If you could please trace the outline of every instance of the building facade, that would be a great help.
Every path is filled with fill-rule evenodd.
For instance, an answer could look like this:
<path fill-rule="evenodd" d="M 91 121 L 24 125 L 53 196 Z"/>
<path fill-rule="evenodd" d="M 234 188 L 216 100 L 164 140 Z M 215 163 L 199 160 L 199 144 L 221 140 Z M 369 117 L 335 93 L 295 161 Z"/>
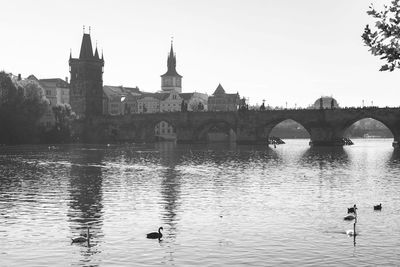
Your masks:
<path fill-rule="evenodd" d="M 122 115 L 138 113 L 138 105 L 137 99 L 141 96 L 142 92 L 137 87 L 133 88 L 131 87 L 115 86 L 104 85 L 103 88 L 103 115 L 111 115 L 113 116 L 118 115 Z"/>
<path fill-rule="evenodd" d="M 70 95 L 69 97 L 70 90 L 69 86 L 68 79 L 63 80 L 59 78 L 54 78 L 52 79 L 42 79 L 38 80 L 40 84 L 43 88 L 45 90 L 45 94 L 46 96 L 49 100 L 51 105 L 54 106 L 58 104 L 69 104 L 70 102 Z"/>
<path fill-rule="evenodd" d="M 70 104 L 69 97 L 69 90 L 70 92 L 69 85 L 67 79 L 63 80 L 59 78 L 54 78 L 52 79 L 43 79 L 37 80 L 43 89 L 46 97 L 49 101 L 49 105 L 45 113 L 40 120 L 40 123 L 44 125 L 47 128 L 52 128 L 55 124 L 55 117 L 53 111 L 53 107 L 54 107 L 60 104 Z M 32 76 L 32 79 L 36 79 L 32 74 L 28 79 Z"/>
<path fill-rule="evenodd" d="M 180 96 L 183 99 L 187 106 L 187 110 L 190 111 L 207 111 L 208 109 L 208 95 L 203 93 L 194 92 L 192 93 L 181 93 Z"/>
<path fill-rule="evenodd" d="M 90 34 L 84 33 L 82 40 L 79 58 L 72 58 L 72 54 L 70 54 L 69 64 L 70 78 L 70 102 L 72 110 L 74 111 L 78 118 L 82 118 L 101 115 L 103 114 L 103 77 L 104 57 L 99 58 L 97 46 L 93 54 L 92 44 Z"/>
<path fill-rule="evenodd" d="M 162 97 L 160 99 L 160 112 L 174 112 L 181 111 L 182 100 L 179 93 L 173 90 L 168 93 L 164 93 Z"/>
<path fill-rule="evenodd" d="M 240 97 L 238 93 L 234 94 L 227 94 L 221 84 L 220 83 L 212 96 L 208 97 L 208 110 L 211 111 L 237 111 L 240 103 Z"/>

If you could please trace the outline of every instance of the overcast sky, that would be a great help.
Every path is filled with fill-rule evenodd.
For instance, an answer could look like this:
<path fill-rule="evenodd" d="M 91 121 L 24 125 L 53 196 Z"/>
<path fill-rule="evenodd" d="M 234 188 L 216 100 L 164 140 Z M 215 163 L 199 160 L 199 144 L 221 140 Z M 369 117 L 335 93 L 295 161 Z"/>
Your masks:
<path fill-rule="evenodd" d="M 92 42 L 104 51 L 105 63 L 104 84 L 111 85 L 138 86 L 141 90 L 153 92 L 160 90 L 161 74 L 165 73 L 171 37 L 174 36 L 174 47 L 177 58 L 177 70 L 183 77 L 183 92 L 204 92 L 212 94 L 220 82 L 229 93 L 236 93 L 249 98 L 252 104 L 261 103 L 264 98 L 267 104 L 275 106 L 308 106 L 322 95 L 333 96 L 341 106 L 360 106 L 362 102 L 382 106 L 400 106 L 400 70 L 393 72 L 379 72 L 382 61 L 370 54 L 360 38 L 365 24 L 372 22 L 366 12 L 370 3 L 366 0 L 245 0 L 240 1 L 228 0 L 153 0 L 140 1 L 130 0 L 35 0 L 2 1 L 0 20 L 2 36 L 0 43 L 0 69 L 16 74 L 20 73 L 25 77 L 32 74 L 39 78 L 69 77 L 68 60 L 71 48 L 73 57 L 78 57 L 82 35 L 82 25 L 91 26 Z M 390 1 L 375 0 L 376 6 Z"/>

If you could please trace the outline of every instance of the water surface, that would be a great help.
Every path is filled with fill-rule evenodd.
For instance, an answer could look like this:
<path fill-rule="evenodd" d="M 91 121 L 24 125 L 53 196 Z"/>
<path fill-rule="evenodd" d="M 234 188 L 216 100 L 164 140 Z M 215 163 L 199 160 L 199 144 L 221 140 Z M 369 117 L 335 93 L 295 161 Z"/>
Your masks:
<path fill-rule="evenodd" d="M 128 144 L 122 145 L 73 145 L 59 146 L 50 149 L 46 146 L 28 146 L 0 147 L 0 266 L 200 266 L 278 266 L 344 266 L 399 265 L 400 258 L 400 152 L 392 148 L 390 139 L 359 139 L 354 146 L 342 148 L 310 148 L 307 140 L 289 140 L 275 149 L 261 146 L 239 146 L 224 144 L 193 146 L 164 143 L 145 145 Z M 352 223 L 343 220 L 348 208 L 355 203 L 359 206 L 357 229 L 359 233 L 355 241 L 344 232 L 352 227 Z M 91 227 L 92 238 L 90 247 L 85 244 L 71 244 L 71 238 L 84 233 L 88 223 Z M 146 233 L 157 230 L 159 226 L 164 226 L 162 241 L 145 239 Z M 379 212 L 373 211 L 373 204 L 382 203 L 383 209 Z"/>

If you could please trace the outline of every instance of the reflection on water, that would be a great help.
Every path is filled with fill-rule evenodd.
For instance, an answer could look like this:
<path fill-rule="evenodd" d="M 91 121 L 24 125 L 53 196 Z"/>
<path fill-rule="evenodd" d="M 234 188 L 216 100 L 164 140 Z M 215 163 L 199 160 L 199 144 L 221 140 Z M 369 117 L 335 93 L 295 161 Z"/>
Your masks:
<path fill-rule="evenodd" d="M 91 261 L 90 256 L 101 251 L 94 248 L 102 237 L 102 232 L 101 230 L 103 222 L 102 213 L 103 213 L 102 194 L 102 161 L 104 157 L 104 151 L 100 150 L 93 150 L 85 149 L 76 149 L 71 152 L 71 166 L 69 176 L 69 208 L 67 215 L 70 223 L 71 232 L 71 236 L 76 237 L 87 232 L 88 226 L 90 231 L 90 247 L 81 250 L 82 257 L 81 262 L 87 264 Z M 80 245 L 87 245 L 85 242 Z"/>
<path fill-rule="evenodd" d="M 354 146 L 342 148 L 320 148 L 308 146 L 308 140 L 287 140 L 286 144 L 275 148 L 264 146 L 238 146 L 230 144 L 216 144 L 188 146 L 165 143 L 146 145 L 76 146 L 60 146 L 51 150 L 41 146 L 4 147 L 0 153 L 0 266 L 18 266 L 22 264 L 40 266 L 161 266 L 224 266 L 228 265 L 285 266 L 353 265 L 362 266 L 380 265 L 389 266 L 398 264 L 400 205 L 400 151 L 391 149 L 391 140 L 358 140 Z M 352 223 L 343 220 L 348 208 L 356 203 L 358 207 L 357 238 L 346 236 L 346 230 L 352 229 Z M 92 235 L 90 248 L 85 244 L 71 244 L 71 238 L 85 232 L 88 224 Z M 146 233 L 156 231 L 160 225 L 164 227 L 164 238 L 160 241 L 146 239 Z M 373 204 L 383 203 L 382 212 L 374 212 Z"/>
<path fill-rule="evenodd" d="M 328 165 L 345 165 L 348 163 L 349 159 L 347 154 L 343 147 L 309 147 L 302 156 L 300 160 L 302 162 L 311 165 L 318 165 L 321 169 Z"/>
<path fill-rule="evenodd" d="M 164 142 L 156 145 L 156 149 L 160 151 L 160 165 L 167 167 L 162 171 L 161 178 L 161 193 L 162 199 L 161 203 L 164 209 L 162 212 L 162 218 L 163 223 L 169 225 L 169 232 L 165 235 L 172 240 L 174 240 L 177 233 L 177 227 L 176 229 L 177 219 L 176 219 L 180 203 L 179 204 L 180 190 L 181 180 L 180 171 L 175 168 L 178 164 L 181 155 L 176 148 L 176 144 L 172 142 Z M 182 153 L 183 155 L 186 153 Z"/>

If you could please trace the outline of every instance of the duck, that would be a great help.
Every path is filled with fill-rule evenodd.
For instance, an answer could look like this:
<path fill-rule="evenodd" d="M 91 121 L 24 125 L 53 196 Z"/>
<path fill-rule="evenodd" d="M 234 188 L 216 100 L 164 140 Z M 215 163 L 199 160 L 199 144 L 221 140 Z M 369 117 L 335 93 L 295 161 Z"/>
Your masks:
<path fill-rule="evenodd" d="M 158 232 L 152 232 L 147 234 L 147 238 L 152 239 L 158 239 L 162 238 L 162 235 L 161 230 L 163 230 L 163 227 L 159 227 Z"/>
<path fill-rule="evenodd" d="M 355 236 L 357 235 L 356 230 L 356 223 L 353 224 L 353 229 L 351 230 L 347 230 L 346 233 L 348 236 Z"/>
<path fill-rule="evenodd" d="M 72 238 L 72 243 L 78 243 L 89 242 L 90 238 L 89 227 L 87 229 L 87 234 L 79 236 L 79 237 Z"/>
<path fill-rule="evenodd" d="M 348 209 L 348 213 L 356 213 L 357 208 L 355 203 L 354 206 L 349 208 Z"/>
<path fill-rule="evenodd" d="M 382 208 L 382 204 L 381 203 L 378 205 L 374 205 L 374 210 L 381 210 Z"/>
<path fill-rule="evenodd" d="M 356 216 L 355 216 L 351 214 L 346 216 L 345 215 L 344 220 L 346 220 L 350 221 L 356 219 Z"/>

